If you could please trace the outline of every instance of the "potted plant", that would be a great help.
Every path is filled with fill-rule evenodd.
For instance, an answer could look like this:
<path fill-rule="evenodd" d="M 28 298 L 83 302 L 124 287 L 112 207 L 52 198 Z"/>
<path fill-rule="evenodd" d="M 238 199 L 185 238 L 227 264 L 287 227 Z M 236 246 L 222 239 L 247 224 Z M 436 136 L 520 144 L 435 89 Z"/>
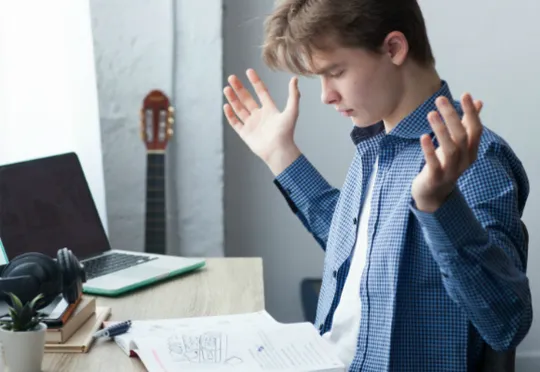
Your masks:
<path fill-rule="evenodd" d="M 2 362 L 6 370 L 12 372 L 37 372 L 41 371 L 45 345 L 45 337 L 47 326 L 41 322 L 37 308 L 38 302 L 44 297 L 40 294 L 23 305 L 21 301 L 14 293 L 7 293 L 11 301 L 8 318 L 0 321 L 0 346 L 2 349 Z"/>

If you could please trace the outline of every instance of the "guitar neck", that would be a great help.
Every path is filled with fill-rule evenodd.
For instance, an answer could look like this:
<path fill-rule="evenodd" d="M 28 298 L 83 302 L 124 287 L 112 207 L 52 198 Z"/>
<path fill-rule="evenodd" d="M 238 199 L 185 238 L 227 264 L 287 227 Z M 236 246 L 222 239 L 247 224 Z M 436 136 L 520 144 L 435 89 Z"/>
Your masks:
<path fill-rule="evenodd" d="M 145 233 L 145 250 L 147 253 L 166 254 L 166 200 L 165 177 L 165 153 L 149 152 L 147 156 L 146 198 Z"/>

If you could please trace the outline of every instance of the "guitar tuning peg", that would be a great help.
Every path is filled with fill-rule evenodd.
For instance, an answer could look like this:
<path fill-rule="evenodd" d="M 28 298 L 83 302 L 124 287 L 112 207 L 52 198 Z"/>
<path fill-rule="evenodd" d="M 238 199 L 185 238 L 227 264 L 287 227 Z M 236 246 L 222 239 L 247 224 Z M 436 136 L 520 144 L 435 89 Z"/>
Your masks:
<path fill-rule="evenodd" d="M 173 125 L 174 123 L 174 119 L 173 117 L 169 117 L 167 121 L 168 121 L 168 124 Z"/>
<path fill-rule="evenodd" d="M 169 105 L 168 110 L 170 114 L 174 114 L 175 110 L 174 111 L 174 107 L 170 106 Z"/>
<path fill-rule="evenodd" d="M 170 137 L 172 137 L 174 132 L 172 128 L 169 128 L 167 131 L 167 135 Z"/>

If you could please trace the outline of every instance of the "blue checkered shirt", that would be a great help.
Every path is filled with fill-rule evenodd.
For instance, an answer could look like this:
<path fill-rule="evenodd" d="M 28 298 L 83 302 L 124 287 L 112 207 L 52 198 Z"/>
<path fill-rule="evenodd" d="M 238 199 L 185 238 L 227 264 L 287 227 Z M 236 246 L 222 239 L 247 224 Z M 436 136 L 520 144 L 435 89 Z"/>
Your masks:
<path fill-rule="evenodd" d="M 361 319 L 356 352 L 350 371 L 412 371 L 470 371 L 476 369 L 486 343 L 496 350 L 508 350 L 516 347 L 526 335 L 532 322 L 531 295 L 526 270 L 527 252 L 521 218 L 529 190 L 528 178 L 520 161 L 506 142 L 492 131 L 484 127 L 476 162 L 461 176 L 455 189 L 442 206 L 433 214 L 416 210 L 410 191 L 412 182 L 425 163 L 419 140 L 422 134 L 429 133 L 437 144 L 427 118 L 428 112 L 436 109 L 435 98 L 442 95 L 453 101 L 459 115 L 464 115 L 459 102 L 453 99 L 447 83 L 443 81 L 440 90 L 404 119 L 387 135 L 381 123 L 365 128 L 354 127 L 351 136 L 357 150 L 341 190 L 332 187 L 303 155 L 274 179 L 293 211 L 325 251 L 322 284 L 315 323 L 321 334 L 329 330 L 347 275 L 357 234 L 360 209 L 375 160 L 379 157 L 379 170 L 376 175 L 368 229 L 367 263 L 361 278 L 360 295 L 362 303 Z"/>

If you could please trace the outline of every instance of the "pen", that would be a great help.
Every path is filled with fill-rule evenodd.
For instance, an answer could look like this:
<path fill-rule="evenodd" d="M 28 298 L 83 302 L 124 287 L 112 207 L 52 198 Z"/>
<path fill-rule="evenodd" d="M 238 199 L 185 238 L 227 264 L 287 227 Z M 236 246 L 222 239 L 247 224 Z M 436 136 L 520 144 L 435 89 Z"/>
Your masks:
<path fill-rule="evenodd" d="M 95 338 L 106 337 L 114 337 L 125 333 L 130 329 L 131 325 L 131 320 L 128 320 L 128 321 L 117 323 L 96 332 L 93 337 Z"/>

